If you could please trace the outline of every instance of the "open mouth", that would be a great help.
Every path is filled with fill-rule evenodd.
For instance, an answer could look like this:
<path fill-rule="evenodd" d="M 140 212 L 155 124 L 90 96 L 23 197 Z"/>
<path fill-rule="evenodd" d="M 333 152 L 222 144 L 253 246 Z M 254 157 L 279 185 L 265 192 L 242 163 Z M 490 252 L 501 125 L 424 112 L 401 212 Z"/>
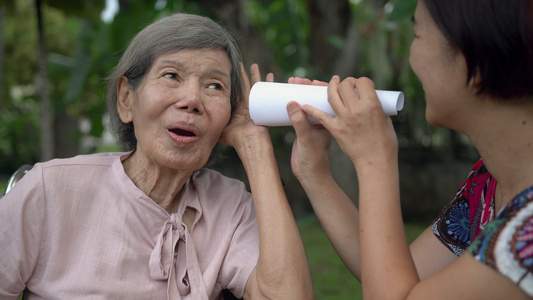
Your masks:
<path fill-rule="evenodd" d="M 175 129 L 170 129 L 171 132 L 179 136 L 191 137 L 195 137 L 197 136 L 194 132 L 179 128 L 173 128 Z"/>

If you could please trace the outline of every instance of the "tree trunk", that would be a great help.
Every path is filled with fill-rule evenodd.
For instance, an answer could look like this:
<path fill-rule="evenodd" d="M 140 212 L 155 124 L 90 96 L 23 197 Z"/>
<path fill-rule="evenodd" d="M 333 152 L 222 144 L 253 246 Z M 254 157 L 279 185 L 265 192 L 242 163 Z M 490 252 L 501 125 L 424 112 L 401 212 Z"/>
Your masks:
<path fill-rule="evenodd" d="M 54 132 L 53 128 L 54 116 L 48 89 L 49 85 L 49 80 L 47 66 L 46 46 L 42 13 L 42 0 L 37 0 L 35 1 L 38 22 L 39 50 L 39 74 L 37 82 L 40 98 L 40 159 L 42 161 L 51 160 L 54 156 Z"/>
<path fill-rule="evenodd" d="M 350 30 L 351 20 L 351 11 L 349 1 L 313 0 L 306 0 L 309 15 L 310 29 L 309 41 L 310 61 L 311 65 L 315 67 L 318 74 L 322 74 L 326 76 L 325 80 L 329 80 L 330 75 L 336 74 L 337 70 L 333 70 L 332 66 L 337 67 L 334 62 L 343 60 L 341 65 L 351 67 L 351 61 L 344 61 L 347 57 L 351 58 L 355 57 L 355 49 L 350 47 L 349 52 L 342 56 L 338 56 L 342 51 L 333 46 L 329 39 L 334 37 L 343 39 L 346 47 L 352 46 L 345 43 L 349 41 L 352 42 L 353 36 L 348 37 L 346 36 L 355 34 Z M 349 71 L 343 71 L 343 73 L 349 73 Z"/>
<path fill-rule="evenodd" d="M 4 4 L 0 4 L 0 109 L 2 109 L 3 100 L 4 92 L 4 33 L 3 29 L 5 28 L 4 25 Z"/>
<path fill-rule="evenodd" d="M 245 66 L 249 66 L 253 63 L 257 63 L 261 69 L 261 73 L 265 75 L 270 72 L 274 73 L 275 75 L 282 76 L 283 72 L 282 68 L 278 65 L 275 59 L 265 45 L 261 37 L 255 30 L 245 14 L 244 4 L 244 0 L 196 0 L 195 3 L 198 3 L 223 24 L 231 33 L 235 38 L 239 46 Z M 278 81 L 281 78 L 277 77 Z"/>

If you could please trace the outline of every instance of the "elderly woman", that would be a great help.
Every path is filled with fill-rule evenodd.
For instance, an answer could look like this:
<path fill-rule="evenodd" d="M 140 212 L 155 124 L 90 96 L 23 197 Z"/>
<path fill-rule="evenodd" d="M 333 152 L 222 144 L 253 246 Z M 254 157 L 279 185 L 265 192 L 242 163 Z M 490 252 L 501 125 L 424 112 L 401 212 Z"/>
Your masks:
<path fill-rule="evenodd" d="M 236 43 L 228 33 L 212 20 L 194 15 L 174 14 L 145 27 L 132 41 L 109 78 L 107 98 L 112 128 L 128 152 L 85 155 L 37 164 L 0 202 L 0 299 L 16 299 L 24 289 L 28 299 L 220 299 L 224 288 L 245 299 L 311 299 L 313 295 L 306 259 L 297 228 L 281 184 L 267 127 L 254 126 L 248 115 L 247 100 L 250 84 L 242 68 Z M 215 171 L 204 169 L 218 140 L 235 148 L 247 172 L 253 197 L 239 181 L 225 177 Z M 255 65 L 251 67 L 252 83 L 260 80 L 259 68 Z"/>

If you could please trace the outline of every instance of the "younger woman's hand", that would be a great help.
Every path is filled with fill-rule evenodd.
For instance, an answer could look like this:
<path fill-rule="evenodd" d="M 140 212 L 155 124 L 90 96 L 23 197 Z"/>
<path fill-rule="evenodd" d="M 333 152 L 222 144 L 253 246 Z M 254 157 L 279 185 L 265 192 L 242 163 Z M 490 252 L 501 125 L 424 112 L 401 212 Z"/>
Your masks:
<path fill-rule="evenodd" d="M 293 144 L 291 159 L 291 165 L 293 173 L 298 179 L 302 185 L 310 184 L 311 185 L 316 184 L 316 179 L 320 182 L 323 176 L 331 176 L 329 160 L 329 151 L 331 143 L 331 134 L 321 125 L 312 125 L 309 121 L 307 115 L 299 104 L 295 102 L 290 102 L 287 106 L 287 111 L 296 134 L 296 138 Z M 316 80 L 311 80 L 306 78 L 290 77 L 287 83 L 296 84 L 327 86 L 329 83 Z"/>
<path fill-rule="evenodd" d="M 389 163 L 397 160 L 398 143 L 390 117 L 386 116 L 378 99 L 373 82 L 367 78 L 347 78 L 341 82 L 339 76 L 334 76 L 328 86 L 328 100 L 336 116 L 334 117 L 309 105 L 304 105 L 303 109 L 310 116 L 316 119 L 335 137 L 341 148 L 350 158 L 356 167 L 383 162 Z"/>
<path fill-rule="evenodd" d="M 291 84 L 298 84 L 311 85 L 324 86 L 328 86 L 328 83 L 326 82 L 321 81 L 317 80 L 311 80 L 307 78 L 293 77 L 291 77 L 288 79 L 288 83 Z"/>
<path fill-rule="evenodd" d="M 293 144 L 291 158 L 291 165 L 293 173 L 304 187 L 308 184 L 312 185 L 320 182 L 323 176 L 331 176 L 329 160 L 329 151 L 331 143 L 331 134 L 320 124 L 314 125 L 309 122 L 307 115 L 299 104 L 293 101 L 287 104 L 287 110 L 292 124 L 295 130 L 296 136 Z"/>

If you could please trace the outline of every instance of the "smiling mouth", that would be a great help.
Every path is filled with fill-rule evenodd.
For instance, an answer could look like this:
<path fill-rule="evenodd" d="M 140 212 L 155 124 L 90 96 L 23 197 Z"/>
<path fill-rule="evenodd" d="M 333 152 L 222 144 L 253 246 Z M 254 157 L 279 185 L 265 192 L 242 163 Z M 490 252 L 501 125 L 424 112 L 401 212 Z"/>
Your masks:
<path fill-rule="evenodd" d="M 178 128 L 174 128 L 176 129 L 170 129 L 171 132 L 179 136 L 191 137 L 195 137 L 197 136 L 194 132 Z"/>

